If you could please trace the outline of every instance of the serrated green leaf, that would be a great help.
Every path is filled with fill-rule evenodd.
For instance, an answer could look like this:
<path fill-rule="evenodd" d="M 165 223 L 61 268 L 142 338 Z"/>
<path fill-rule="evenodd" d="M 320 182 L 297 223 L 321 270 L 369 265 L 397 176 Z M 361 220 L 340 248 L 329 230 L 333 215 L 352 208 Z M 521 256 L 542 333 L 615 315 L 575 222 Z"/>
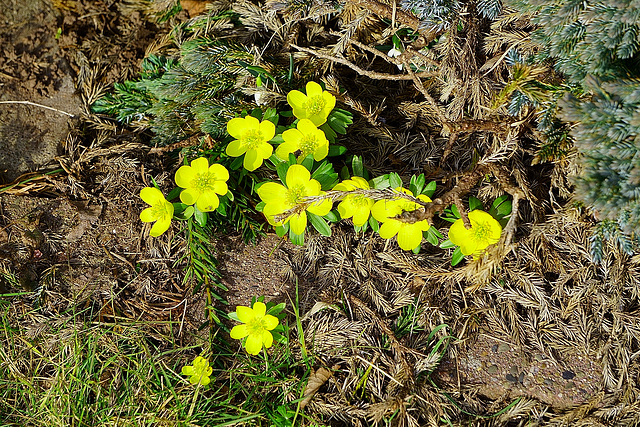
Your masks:
<path fill-rule="evenodd" d="M 329 237 L 331 236 L 331 228 L 323 218 L 317 215 L 307 211 L 307 216 L 309 221 L 316 230 L 322 235 Z"/>

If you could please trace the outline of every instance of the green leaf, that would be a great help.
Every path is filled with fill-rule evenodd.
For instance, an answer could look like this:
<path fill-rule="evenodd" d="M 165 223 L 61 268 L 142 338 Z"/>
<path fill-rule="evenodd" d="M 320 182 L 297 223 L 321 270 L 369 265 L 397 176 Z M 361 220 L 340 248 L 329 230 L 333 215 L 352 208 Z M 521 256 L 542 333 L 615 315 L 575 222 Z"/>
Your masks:
<path fill-rule="evenodd" d="M 195 210 L 194 211 L 194 217 L 199 226 L 202 227 L 206 226 L 208 214 L 206 212 L 202 212 L 194 206 Z"/>
<path fill-rule="evenodd" d="M 240 169 L 243 165 L 244 155 L 241 156 L 237 157 L 236 157 L 229 166 L 229 169 L 232 170 L 236 170 Z"/>
<path fill-rule="evenodd" d="M 425 179 L 424 174 L 421 174 L 417 176 L 413 175 L 410 180 L 409 189 L 414 195 L 415 196 L 422 194 L 426 180 Z"/>
<path fill-rule="evenodd" d="M 469 211 L 472 211 L 478 209 L 482 210 L 483 208 L 482 202 L 478 199 L 476 197 L 470 196 L 469 199 Z"/>
<path fill-rule="evenodd" d="M 304 232 L 301 234 L 295 234 L 290 228 L 289 230 L 289 237 L 291 242 L 295 245 L 303 246 L 304 244 Z"/>
<path fill-rule="evenodd" d="M 389 180 L 390 186 L 392 189 L 396 189 L 400 187 L 403 185 L 402 181 L 400 177 L 397 173 L 390 173 L 389 176 Z"/>
<path fill-rule="evenodd" d="M 168 194 L 166 198 L 169 202 L 170 201 L 174 199 L 177 198 L 182 191 L 183 189 L 179 187 L 175 187 L 177 188 L 173 188 Z"/>
<path fill-rule="evenodd" d="M 342 135 L 346 134 L 346 128 L 343 122 L 339 119 L 335 117 L 330 116 L 327 120 L 327 122 L 333 131 L 334 131 L 338 134 Z"/>
<path fill-rule="evenodd" d="M 281 312 L 283 311 L 286 306 L 285 302 L 275 305 L 268 310 L 268 314 L 275 316 L 276 316 Z"/>
<path fill-rule="evenodd" d="M 186 220 L 193 216 L 195 210 L 193 206 L 188 206 L 181 203 L 174 203 L 174 218 L 182 220 Z M 175 205 L 184 205 L 184 209 L 180 210 L 179 212 L 175 210 Z"/>
<path fill-rule="evenodd" d="M 433 245 L 436 246 L 438 245 L 438 239 L 443 237 L 435 227 L 431 226 L 428 230 L 423 233 L 428 242 Z"/>
<path fill-rule="evenodd" d="M 263 117 L 262 120 L 265 121 L 267 120 L 272 122 L 273 124 L 277 126 L 278 125 L 279 117 L 278 113 L 277 113 L 276 109 L 272 108 L 268 108 L 265 112 Z"/>
<path fill-rule="evenodd" d="M 326 124 L 326 122 L 320 126 L 319 129 L 321 129 L 325 134 L 330 143 L 334 143 L 336 140 L 337 135 L 327 122 Z"/>
<path fill-rule="evenodd" d="M 461 216 L 456 205 L 452 205 L 451 207 L 451 211 L 454 216 L 459 219 Z"/>
<path fill-rule="evenodd" d="M 454 251 L 452 255 L 451 266 L 455 266 L 463 260 L 465 256 L 464 255 L 461 251 L 460 247 L 457 247 L 455 251 Z"/>
<path fill-rule="evenodd" d="M 236 311 L 228 313 L 228 315 L 229 319 L 240 322 L 240 319 L 238 317 Z"/>
<path fill-rule="evenodd" d="M 422 191 L 422 195 L 423 194 L 430 198 L 432 197 L 436 189 L 436 183 L 435 181 L 431 181 L 426 185 Z"/>
<path fill-rule="evenodd" d="M 377 189 L 381 189 L 390 187 L 390 183 L 389 174 L 386 174 L 372 179 L 372 184 L 373 188 Z"/>
<path fill-rule="evenodd" d="M 418 245 L 417 247 L 412 250 L 412 251 L 414 254 L 418 254 L 419 253 L 421 249 L 421 245 Z"/>
<path fill-rule="evenodd" d="M 334 209 L 327 214 L 322 217 L 329 221 L 335 223 L 340 221 L 340 216 L 337 210 Z"/>
<path fill-rule="evenodd" d="M 451 242 L 452 241 L 448 239 L 440 243 L 439 247 L 443 249 L 447 249 L 456 247 L 456 245 Z"/>
<path fill-rule="evenodd" d="M 347 148 L 341 145 L 337 145 L 333 144 L 329 146 L 328 154 L 327 155 L 328 157 L 332 157 L 339 156 L 347 152 Z"/>
<path fill-rule="evenodd" d="M 257 108 L 256 108 L 252 110 L 250 115 L 253 117 L 254 117 L 259 120 L 262 120 L 263 115 L 263 111 L 261 109 Z"/>
<path fill-rule="evenodd" d="M 317 215 L 307 211 L 307 216 L 309 221 L 316 230 L 322 235 L 329 237 L 331 236 L 331 228 L 323 218 Z"/>
<path fill-rule="evenodd" d="M 511 214 L 512 210 L 512 204 L 511 200 L 508 200 L 509 196 L 510 195 L 506 194 L 495 199 L 488 213 L 492 215 L 495 219 L 500 219 Z"/>
<path fill-rule="evenodd" d="M 355 155 L 354 155 L 351 163 L 354 176 L 363 177 L 364 177 L 364 168 L 362 160 L 362 157 Z"/>
<path fill-rule="evenodd" d="M 276 235 L 281 238 L 285 236 L 289 230 L 289 224 L 287 223 L 282 226 L 276 226 L 275 229 Z"/>
<path fill-rule="evenodd" d="M 289 163 L 285 162 L 281 162 L 276 168 L 277 174 L 282 183 L 286 183 L 286 175 L 288 170 L 290 166 Z"/>
<path fill-rule="evenodd" d="M 313 168 L 314 161 L 313 156 L 314 155 L 310 154 L 303 159 L 301 163 L 307 170 L 311 171 Z"/>
<path fill-rule="evenodd" d="M 378 232 L 380 227 L 379 222 L 372 216 L 370 216 L 368 222 L 374 232 Z"/>

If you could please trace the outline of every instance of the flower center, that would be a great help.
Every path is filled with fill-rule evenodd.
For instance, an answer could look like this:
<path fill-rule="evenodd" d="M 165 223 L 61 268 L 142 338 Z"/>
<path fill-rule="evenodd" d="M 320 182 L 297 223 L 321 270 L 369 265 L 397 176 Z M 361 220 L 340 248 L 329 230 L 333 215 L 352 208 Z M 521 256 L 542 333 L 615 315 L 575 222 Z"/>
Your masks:
<path fill-rule="evenodd" d="M 358 207 L 363 207 L 368 205 L 371 199 L 363 195 L 351 195 L 353 196 L 349 196 L 352 204 Z"/>
<path fill-rule="evenodd" d="M 161 218 L 170 215 L 169 208 L 167 203 L 162 203 L 151 207 L 153 208 L 152 209 L 152 213 L 155 218 Z"/>
<path fill-rule="evenodd" d="M 490 234 L 491 229 L 490 224 L 486 223 L 476 223 L 473 227 L 473 228 L 475 232 L 475 239 L 480 240 L 486 240 Z"/>
<path fill-rule="evenodd" d="M 307 195 L 304 186 L 300 185 L 290 187 L 287 196 L 287 201 L 291 207 L 298 203 Z"/>
<path fill-rule="evenodd" d="M 315 95 L 317 96 L 310 97 L 305 104 L 305 108 L 309 113 L 310 116 L 320 113 L 323 109 L 325 105 L 325 102 L 321 95 Z"/>
<path fill-rule="evenodd" d="M 194 187 L 201 192 L 203 192 L 208 189 L 211 189 L 216 180 L 215 176 L 207 172 L 208 173 L 196 174 L 196 175 L 193 181 L 193 187 Z"/>
<path fill-rule="evenodd" d="M 246 326 L 249 333 L 249 335 L 262 335 L 263 331 L 266 330 L 266 326 L 265 326 L 263 317 L 257 318 L 257 317 L 246 323 Z"/>
<path fill-rule="evenodd" d="M 304 154 L 306 158 L 306 155 L 314 153 L 318 145 L 318 142 L 315 135 L 304 135 L 300 143 L 300 149 Z"/>
<path fill-rule="evenodd" d="M 262 132 L 256 129 L 250 129 L 245 132 L 243 136 L 243 141 L 246 145 L 249 150 L 257 148 L 260 144 L 264 142 L 264 138 Z"/>

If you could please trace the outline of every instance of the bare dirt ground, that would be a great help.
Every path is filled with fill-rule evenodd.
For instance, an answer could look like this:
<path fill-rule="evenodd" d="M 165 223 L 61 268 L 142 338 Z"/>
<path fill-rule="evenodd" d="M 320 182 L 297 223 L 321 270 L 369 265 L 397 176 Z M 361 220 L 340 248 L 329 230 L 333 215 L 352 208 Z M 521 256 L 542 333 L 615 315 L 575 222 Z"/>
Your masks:
<path fill-rule="evenodd" d="M 0 196 L 0 264 L 18 274 L 20 284 L 0 283 L 0 294 L 18 285 L 29 291 L 40 282 L 43 307 L 50 313 L 63 311 L 74 300 L 84 300 L 96 305 L 95 318 L 104 322 L 115 316 L 134 318 L 182 316 L 195 328 L 203 321 L 203 301 L 182 286 L 180 266 L 175 263 L 184 250 L 184 244 L 170 234 L 166 240 L 151 241 L 138 217 L 142 204 L 137 195 L 153 175 L 161 186 L 168 187 L 171 174 L 166 158 L 149 154 L 144 135 L 130 134 L 113 124 L 110 131 L 83 121 L 89 103 L 97 94 L 87 92 L 87 78 L 107 88 L 113 83 L 135 77 L 147 48 L 169 28 L 156 25 L 126 1 L 11 0 L 3 6 L 0 33 L 3 43 L 0 53 L 0 101 L 27 101 L 52 108 L 15 103 L 0 104 L 0 183 L 4 189 Z M 563 411 L 590 401 L 603 391 L 602 364 L 585 348 L 553 358 L 541 352 L 537 353 L 498 336 L 489 325 L 457 345 L 455 356 L 445 361 L 439 374 L 441 382 L 478 387 L 478 393 L 494 400 L 525 395 Z M 231 290 L 224 295 L 231 305 L 247 304 L 251 296 L 266 295 L 269 300 L 286 301 L 295 285 L 289 261 L 297 251 L 273 236 L 261 240 L 257 246 L 245 246 L 236 236 L 229 236 L 216 243 L 223 283 Z M 187 296 L 189 300 L 188 309 L 177 305 Z M 406 275 L 407 287 L 412 283 L 412 275 Z"/>

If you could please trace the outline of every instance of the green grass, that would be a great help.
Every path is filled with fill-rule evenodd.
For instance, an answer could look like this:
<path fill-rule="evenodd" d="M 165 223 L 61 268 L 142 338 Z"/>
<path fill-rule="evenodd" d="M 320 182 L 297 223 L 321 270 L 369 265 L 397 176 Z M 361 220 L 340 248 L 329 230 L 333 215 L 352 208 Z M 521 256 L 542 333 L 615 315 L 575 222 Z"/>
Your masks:
<path fill-rule="evenodd" d="M 49 317 L 30 307 L 23 295 L 0 299 L 0 425 L 7 426 L 207 426 L 241 425 L 284 427 L 298 415 L 296 425 L 313 425 L 313 421 L 298 413 L 297 404 L 309 374 L 308 360 L 295 356 L 287 345 L 275 344 L 267 358 L 262 354 L 253 358 L 235 347 L 221 347 L 223 341 L 213 334 L 213 338 L 192 336 L 186 338 L 190 345 L 176 346 L 174 334 L 180 322 L 139 322 L 95 323 L 90 309 Z M 190 364 L 198 354 L 208 357 L 214 369 L 209 387 L 193 387 L 180 372 L 182 366 Z"/>

